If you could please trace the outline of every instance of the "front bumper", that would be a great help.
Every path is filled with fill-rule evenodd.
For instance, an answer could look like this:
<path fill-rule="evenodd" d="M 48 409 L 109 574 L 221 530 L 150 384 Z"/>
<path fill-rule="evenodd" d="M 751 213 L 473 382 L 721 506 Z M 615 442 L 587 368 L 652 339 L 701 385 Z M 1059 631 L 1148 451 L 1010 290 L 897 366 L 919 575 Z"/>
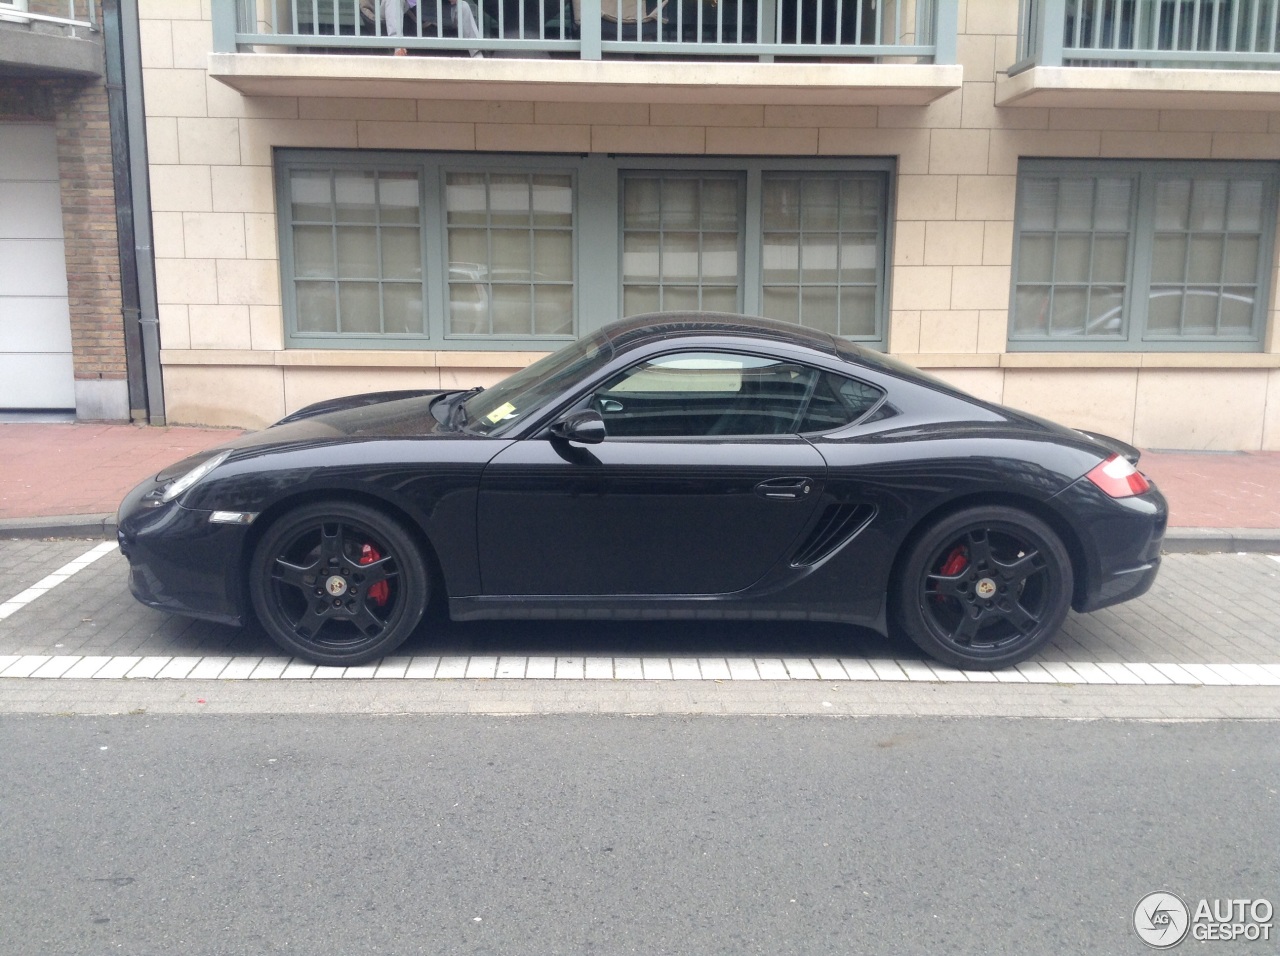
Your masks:
<path fill-rule="evenodd" d="M 118 515 L 117 541 L 130 566 L 129 586 L 132 594 L 145 605 L 183 615 L 240 626 L 246 618 L 247 604 L 241 569 L 248 529 L 245 525 L 210 523 L 210 512 L 183 508 L 178 500 L 162 504 L 159 499 L 160 484 L 148 479 L 133 490 L 122 502 Z"/>

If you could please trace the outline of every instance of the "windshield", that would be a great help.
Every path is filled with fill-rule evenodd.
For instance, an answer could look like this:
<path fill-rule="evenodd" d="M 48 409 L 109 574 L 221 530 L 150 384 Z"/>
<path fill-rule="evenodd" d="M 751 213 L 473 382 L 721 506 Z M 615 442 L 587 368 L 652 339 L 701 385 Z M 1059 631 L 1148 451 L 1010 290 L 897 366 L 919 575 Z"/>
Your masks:
<path fill-rule="evenodd" d="M 465 428 L 480 434 L 498 434 L 569 387 L 575 382 L 603 366 L 612 356 L 614 350 L 606 337 L 597 336 L 580 340 L 538 361 L 505 379 L 495 386 L 472 397 L 465 402 Z"/>

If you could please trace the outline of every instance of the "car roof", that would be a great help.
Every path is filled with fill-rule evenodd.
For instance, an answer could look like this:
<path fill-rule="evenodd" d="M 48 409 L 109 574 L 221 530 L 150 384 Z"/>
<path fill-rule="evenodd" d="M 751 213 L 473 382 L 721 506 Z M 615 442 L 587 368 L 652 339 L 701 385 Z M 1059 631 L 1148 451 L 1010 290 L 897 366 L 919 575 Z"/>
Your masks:
<path fill-rule="evenodd" d="M 616 349 L 623 350 L 654 340 L 711 335 L 728 335 L 748 337 L 811 348 L 833 356 L 838 354 L 837 342 L 830 334 L 794 324 L 763 318 L 716 312 L 662 312 L 638 315 L 619 320 L 604 327 L 600 334 L 608 339 Z"/>

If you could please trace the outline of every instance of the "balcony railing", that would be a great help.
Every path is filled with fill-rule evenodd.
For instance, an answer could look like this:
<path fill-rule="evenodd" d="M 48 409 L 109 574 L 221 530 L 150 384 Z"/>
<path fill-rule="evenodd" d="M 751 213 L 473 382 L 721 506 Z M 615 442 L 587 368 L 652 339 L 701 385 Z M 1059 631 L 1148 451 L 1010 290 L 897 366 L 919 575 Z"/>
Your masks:
<path fill-rule="evenodd" d="M 0 0 L 0 21 L 50 24 L 56 26 L 94 30 L 98 27 L 97 0 L 28 0 L 22 3 L 11 0 Z"/>
<path fill-rule="evenodd" d="M 1009 70 L 1011 75 L 1034 66 L 1086 66 L 1280 70 L 1280 0 L 1020 0 L 1019 62 Z"/>
<path fill-rule="evenodd" d="M 212 0 L 215 52 L 233 52 L 274 47 L 315 52 L 319 49 L 374 53 L 401 47 L 412 54 L 558 57 L 587 60 L 640 54 L 665 59 L 722 57 L 770 60 L 777 58 L 848 58 L 861 62 L 956 63 L 956 0 L 455 0 L 471 7 L 460 15 L 452 0 L 420 0 L 389 26 L 382 0 Z"/>

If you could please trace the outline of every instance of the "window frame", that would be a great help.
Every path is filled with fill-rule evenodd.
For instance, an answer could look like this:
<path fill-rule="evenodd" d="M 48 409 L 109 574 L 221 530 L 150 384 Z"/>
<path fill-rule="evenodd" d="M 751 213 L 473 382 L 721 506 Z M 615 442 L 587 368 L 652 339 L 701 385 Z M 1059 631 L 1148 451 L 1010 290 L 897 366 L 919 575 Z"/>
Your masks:
<path fill-rule="evenodd" d="M 1007 329 L 1007 351 L 1130 352 L 1259 352 L 1264 349 L 1275 269 L 1275 245 L 1280 185 L 1280 164 L 1265 161 L 1161 160 L 1109 160 L 1021 159 L 1018 164 Z M 1024 182 L 1037 177 L 1064 179 L 1081 176 L 1095 176 L 1131 179 L 1134 185 L 1128 223 L 1129 241 L 1122 303 L 1123 335 L 1103 338 L 1052 336 L 1017 332 L 1015 327 L 1024 216 Z M 1152 272 L 1157 219 L 1156 196 L 1158 183 L 1173 178 L 1243 180 L 1261 180 L 1263 190 L 1259 258 L 1253 319 L 1247 333 L 1227 336 L 1189 335 L 1179 337 L 1149 333 L 1148 324 Z"/>
<path fill-rule="evenodd" d="M 882 351 L 887 344 L 893 274 L 891 256 L 894 240 L 897 165 L 895 157 L 658 157 L 597 154 L 497 153 L 458 151 L 364 150 L 276 147 L 273 159 L 285 348 L 401 350 L 551 351 L 622 316 L 623 175 L 627 171 L 738 175 L 743 177 L 744 215 L 739 242 L 742 271 L 739 312 L 763 315 L 763 176 L 767 173 L 804 175 L 865 173 L 880 176 L 883 192 L 883 219 L 878 235 L 875 335 L 849 339 Z M 298 332 L 290 178 L 294 170 L 345 169 L 353 171 L 417 169 L 419 177 L 423 299 L 427 313 L 424 333 L 355 334 Z M 572 182 L 573 334 L 546 336 L 446 334 L 448 311 L 448 224 L 446 218 L 446 174 L 459 171 L 568 174 Z"/>

